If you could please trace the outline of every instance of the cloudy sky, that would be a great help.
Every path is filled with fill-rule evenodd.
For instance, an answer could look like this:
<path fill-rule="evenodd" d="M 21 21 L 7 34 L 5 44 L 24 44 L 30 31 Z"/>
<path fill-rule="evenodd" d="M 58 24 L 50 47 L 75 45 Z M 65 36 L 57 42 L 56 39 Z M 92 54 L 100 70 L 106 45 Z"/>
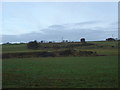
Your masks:
<path fill-rule="evenodd" d="M 3 38 L 2 42 L 27 42 L 32 40 L 36 40 L 41 41 L 41 40 L 50 41 L 61 41 L 63 36 L 63 39 L 73 41 L 79 41 L 79 39 L 84 37 L 85 39 L 89 41 L 104 40 L 109 37 L 112 37 L 117 38 L 118 36 L 117 24 L 118 20 L 118 3 L 116 2 L 5 2 L 3 3 L 2 4 L 2 24 L 3 28 L 2 33 Z"/>

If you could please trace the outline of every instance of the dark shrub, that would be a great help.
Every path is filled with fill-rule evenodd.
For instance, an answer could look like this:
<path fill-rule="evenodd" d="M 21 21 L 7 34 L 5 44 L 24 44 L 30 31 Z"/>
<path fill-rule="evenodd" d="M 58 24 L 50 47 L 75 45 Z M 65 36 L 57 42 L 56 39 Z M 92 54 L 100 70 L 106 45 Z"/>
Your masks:
<path fill-rule="evenodd" d="M 115 46 L 110 46 L 113 47 Z"/>
<path fill-rule="evenodd" d="M 3 60 L 5 58 L 23 58 L 36 57 L 55 57 L 57 55 L 53 52 L 23 52 L 25 53 L 21 52 L 23 53 L 3 53 L 2 56 Z"/>
<path fill-rule="evenodd" d="M 46 57 L 55 57 L 56 56 L 54 52 L 41 52 L 37 54 L 39 55 L 37 56 Z"/>
<path fill-rule="evenodd" d="M 69 49 L 68 50 L 60 51 L 59 55 L 65 56 L 74 55 L 75 50 Z"/>
<path fill-rule="evenodd" d="M 27 44 L 27 48 L 32 49 L 37 49 L 39 46 L 38 42 L 35 40 L 36 41 L 32 41 Z"/>
<path fill-rule="evenodd" d="M 77 53 L 81 56 L 88 56 L 93 55 L 97 55 L 97 53 L 92 51 L 80 51 Z"/>

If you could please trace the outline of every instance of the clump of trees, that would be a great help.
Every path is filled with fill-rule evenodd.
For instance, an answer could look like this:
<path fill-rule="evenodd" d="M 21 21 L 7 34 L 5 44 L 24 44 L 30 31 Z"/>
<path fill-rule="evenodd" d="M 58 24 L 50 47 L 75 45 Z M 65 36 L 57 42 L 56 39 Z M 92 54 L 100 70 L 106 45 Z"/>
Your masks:
<path fill-rule="evenodd" d="M 81 38 L 81 42 L 84 43 L 85 43 L 85 38 Z"/>
<path fill-rule="evenodd" d="M 35 40 L 36 41 L 31 41 L 27 44 L 27 48 L 32 49 L 38 49 L 39 47 L 39 43 Z"/>
<path fill-rule="evenodd" d="M 115 41 L 115 39 L 113 38 L 107 38 L 106 41 Z"/>

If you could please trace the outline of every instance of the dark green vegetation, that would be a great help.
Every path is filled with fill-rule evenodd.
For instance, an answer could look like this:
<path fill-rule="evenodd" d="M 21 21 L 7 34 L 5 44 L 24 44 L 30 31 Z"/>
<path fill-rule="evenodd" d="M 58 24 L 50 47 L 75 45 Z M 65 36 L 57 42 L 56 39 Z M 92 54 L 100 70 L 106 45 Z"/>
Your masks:
<path fill-rule="evenodd" d="M 58 57 L 44 57 L 24 58 L 18 57 L 20 58 L 15 58 L 3 59 L 3 88 L 113 88 L 118 87 L 118 42 L 116 41 L 101 41 L 97 42 L 86 42 L 91 44 L 93 45 L 82 45 L 82 43 L 42 43 L 40 48 L 36 49 L 38 50 L 28 49 L 25 44 L 3 45 L 3 54 L 5 54 L 10 53 L 8 54 L 14 53 L 21 54 L 19 53 L 25 54 L 23 53 L 51 52 L 58 52 L 63 51 L 61 54 L 70 48 L 66 48 L 66 46 L 73 46 L 73 47 L 69 49 L 80 51 L 91 51 L 95 52 L 100 55 L 106 55 L 104 56 L 76 56 L 72 56 L 62 57 L 64 56 Z M 51 48 L 56 45 L 60 45 L 60 48 Z M 43 47 L 46 46 L 46 48 Z"/>
<path fill-rule="evenodd" d="M 3 53 L 2 57 L 3 59 L 8 58 L 24 58 L 39 57 L 54 57 L 69 56 L 98 56 L 96 52 L 90 51 L 79 51 L 71 49 L 67 49 L 69 50 L 55 51 L 49 51 L 51 52 L 46 51 L 34 52 L 26 52 L 12 53 Z"/>
<path fill-rule="evenodd" d="M 3 60 L 3 88 L 27 88 L 38 88 L 42 87 L 47 88 L 63 88 L 61 87 L 70 88 L 113 88 L 118 86 L 117 69 L 118 69 L 117 64 L 117 57 L 115 56 L 97 56 L 95 57 L 66 57 L 44 58 L 37 58 L 17 59 L 7 59 Z"/>
<path fill-rule="evenodd" d="M 39 48 L 36 50 L 32 49 L 28 49 L 27 46 L 27 44 L 14 44 L 2 45 L 3 52 L 1 53 L 12 53 L 27 52 L 33 52 L 48 51 L 58 51 L 62 50 L 69 49 L 70 46 L 70 49 L 80 50 L 87 51 L 93 51 L 98 53 L 96 54 L 109 55 L 115 55 L 119 52 L 117 51 L 118 47 L 118 42 L 116 41 L 97 41 L 95 42 L 88 42 L 87 41 L 88 45 L 86 45 L 83 44 L 79 42 L 71 43 L 73 42 L 69 43 L 42 43 L 40 44 L 40 48 Z M 57 46 L 61 48 L 56 48 Z M 88 44 L 92 44 L 93 45 L 90 45 Z"/>

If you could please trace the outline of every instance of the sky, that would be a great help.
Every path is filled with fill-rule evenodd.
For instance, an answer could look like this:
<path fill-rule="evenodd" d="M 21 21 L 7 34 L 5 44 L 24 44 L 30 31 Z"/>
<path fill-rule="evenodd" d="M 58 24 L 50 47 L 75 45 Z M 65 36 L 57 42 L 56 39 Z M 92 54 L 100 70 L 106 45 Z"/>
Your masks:
<path fill-rule="evenodd" d="M 104 40 L 107 38 L 112 37 L 117 38 L 118 36 L 118 30 L 117 26 L 118 18 L 118 3 L 116 2 L 6 2 L 2 3 L 2 42 L 26 42 L 34 40 L 42 41 L 40 40 L 51 41 L 61 41 L 62 36 L 64 38 L 63 39 L 71 41 L 79 41 L 81 37 L 82 38 L 84 37 L 86 40 L 91 41 Z"/>

